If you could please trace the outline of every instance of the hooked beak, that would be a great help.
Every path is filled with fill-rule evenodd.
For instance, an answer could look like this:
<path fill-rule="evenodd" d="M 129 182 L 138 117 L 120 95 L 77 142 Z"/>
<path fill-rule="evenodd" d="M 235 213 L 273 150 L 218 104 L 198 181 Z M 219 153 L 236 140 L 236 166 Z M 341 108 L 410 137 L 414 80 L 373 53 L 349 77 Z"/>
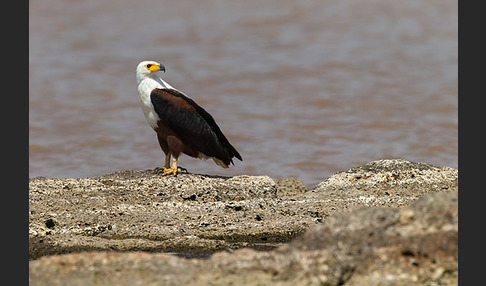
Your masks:
<path fill-rule="evenodd" d="M 161 64 L 160 63 L 159 70 L 160 71 L 161 71 L 165 73 L 165 66 Z"/>

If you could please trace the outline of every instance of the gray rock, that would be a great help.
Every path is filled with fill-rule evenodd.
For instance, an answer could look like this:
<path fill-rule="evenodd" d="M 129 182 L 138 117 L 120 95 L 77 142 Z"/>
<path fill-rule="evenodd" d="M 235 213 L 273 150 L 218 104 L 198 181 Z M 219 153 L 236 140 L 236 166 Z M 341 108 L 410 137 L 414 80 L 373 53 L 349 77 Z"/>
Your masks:
<path fill-rule="evenodd" d="M 162 254 L 106 252 L 88 252 L 46 257 L 29 263 L 29 285 L 252 285 L 456 285 L 458 274 L 458 215 L 457 192 L 428 194 L 412 206 L 401 209 L 379 208 L 361 208 L 348 213 L 334 216 L 322 224 L 311 228 L 301 237 L 272 251 L 263 252 L 247 249 L 238 250 L 232 253 L 220 252 L 205 260 L 180 258 Z"/>
<path fill-rule="evenodd" d="M 79 278 L 83 283 L 93 275 L 90 271 L 105 273 L 104 264 L 122 269 L 134 261 L 140 261 L 141 265 L 125 270 L 138 278 L 145 262 L 152 265 L 147 272 L 151 275 L 139 281 L 149 282 L 166 277 L 171 281 L 187 281 L 196 285 L 201 279 L 184 275 L 185 271 L 178 268 L 182 265 L 188 272 L 202 270 L 201 277 L 213 278 L 219 273 L 221 284 L 232 277 L 228 272 L 239 273 L 241 267 L 255 268 L 255 260 L 272 265 L 268 271 L 254 271 L 254 276 L 245 278 L 249 283 L 272 277 L 284 285 L 289 281 L 297 282 L 289 273 L 296 277 L 315 271 L 322 271 L 321 266 L 327 269 L 323 277 L 312 276 L 308 283 L 350 281 L 361 275 L 372 282 L 371 273 L 380 273 L 372 266 L 379 263 L 374 254 L 382 250 L 387 262 L 379 266 L 398 265 L 395 260 L 408 261 L 418 269 L 423 269 L 421 259 L 433 261 L 422 255 L 427 236 L 422 240 L 419 234 L 430 228 L 420 219 L 429 217 L 426 223 L 435 224 L 435 217 L 423 215 L 444 207 L 435 203 L 417 203 L 412 211 L 406 208 L 428 193 L 449 193 L 457 190 L 458 173 L 456 169 L 400 160 L 380 160 L 336 174 L 309 190 L 302 181 L 293 178 L 274 180 L 266 176 L 247 176 L 223 177 L 188 174 L 165 177 L 145 171 L 126 170 L 98 177 L 74 179 L 32 178 L 29 183 L 29 234 L 30 276 L 45 282 L 56 278 L 63 265 L 69 265 L 70 261 L 79 266 L 64 273 L 71 278 L 82 272 L 87 278 Z M 309 251 L 316 254 L 317 261 L 326 260 L 317 269 L 305 264 L 294 269 L 296 262 L 283 254 L 301 256 Z M 412 243 L 402 254 L 388 257 L 388 251 L 405 242 L 399 239 L 407 237 L 422 244 L 414 248 Z M 415 277 L 457 277 L 450 265 Z M 172 255 L 164 255 L 163 252 L 190 257 L 208 257 L 215 252 L 208 265 L 202 265 L 196 260 L 180 260 Z M 115 276 L 126 282 L 131 280 L 120 273 L 102 278 L 99 285 L 116 284 Z M 391 246 L 376 244 L 381 239 L 391 242 Z M 392 276 L 398 282 L 401 274 L 395 271 Z M 305 234 L 303 237 L 287 245 L 281 245 Z M 315 233 L 316 239 L 311 239 L 313 231 L 319 229 L 321 233 Z M 42 267 L 53 264 L 52 272 Z M 263 252 L 255 252 L 247 247 L 259 250 L 275 250 Z M 219 272 L 219 262 L 227 272 Z M 371 266 L 363 267 L 368 260 L 372 261 Z M 409 223 L 400 228 L 392 227 L 404 223 Z M 452 241 L 444 238 L 444 246 Z M 168 270 L 154 273 L 161 267 Z M 353 210 L 355 216 L 346 217 Z M 458 260 L 451 259 L 452 266 Z M 349 253 L 342 250 L 350 247 Z M 456 227 L 450 224 L 444 228 Z M 336 268 L 337 264 L 346 266 Z M 422 223 L 420 227 L 414 221 Z"/>
<path fill-rule="evenodd" d="M 175 177 L 163 177 L 143 171 L 127 170 L 95 178 L 71 179 L 41 178 L 30 179 L 29 186 L 29 243 L 31 259 L 46 255 L 92 250 L 139 250 L 159 252 L 201 252 L 206 253 L 224 249 L 253 245 L 257 242 L 278 242 L 287 240 L 292 236 L 284 222 L 278 226 L 267 214 L 275 212 L 276 191 L 275 182 L 267 176 L 241 176 L 225 178 L 186 174 Z"/>
<path fill-rule="evenodd" d="M 317 185 L 313 192 L 326 192 L 344 196 L 372 194 L 376 196 L 391 196 L 395 195 L 404 196 L 420 196 L 432 192 L 452 190 L 457 189 L 458 177 L 458 173 L 456 169 L 417 162 L 412 162 L 401 159 L 388 159 L 374 161 L 358 167 L 352 168 L 345 172 L 341 172 L 332 176 L 323 182 Z"/>

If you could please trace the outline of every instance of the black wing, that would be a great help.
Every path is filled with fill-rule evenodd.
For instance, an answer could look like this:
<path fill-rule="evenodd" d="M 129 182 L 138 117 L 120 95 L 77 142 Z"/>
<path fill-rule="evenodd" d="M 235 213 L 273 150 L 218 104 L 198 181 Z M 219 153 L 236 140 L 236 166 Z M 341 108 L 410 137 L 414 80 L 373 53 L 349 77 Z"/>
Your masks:
<path fill-rule="evenodd" d="M 227 165 L 233 163 L 232 158 L 235 157 L 242 161 L 241 156 L 228 140 L 222 132 L 211 115 L 191 99 L 175 89 L 154 89 L 151 94 L 151 100 L 160 119 L 176 133 L 183 141 L 192 145 L 200 152 L 207 156 L 214 157 L 222 161 Z"/>

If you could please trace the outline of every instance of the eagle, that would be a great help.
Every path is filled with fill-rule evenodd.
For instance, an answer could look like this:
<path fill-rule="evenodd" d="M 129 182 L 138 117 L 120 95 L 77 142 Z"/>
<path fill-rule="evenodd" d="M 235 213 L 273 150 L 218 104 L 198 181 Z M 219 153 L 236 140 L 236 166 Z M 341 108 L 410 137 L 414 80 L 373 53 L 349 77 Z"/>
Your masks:
<path fill-rule="evenodd" d="M 176 175 L 181 172 L 177 166 L 178 157 L 183 153 L 194 158 L 207 159 L 212 158 L 216 164 L 224 168 L 228 168 L 230 164 L 234 165 L 233 158 L 235 157 L 242 161 L 242 157 L 224 135 L 212 116 L 192 99 L 170 85 L 157 75 L 158 71 L 165 72 L 165 66 L 155 61 L 141 61 L 136 68 L 136 76 L 138 87 L 138 94 L 143 112 L 148 123 L 156 133 L 159 144 L 165 155 L 165 160 L 162 175 Z M 171 156 L 173 157 L 171 166 L 170 164 Z"/>

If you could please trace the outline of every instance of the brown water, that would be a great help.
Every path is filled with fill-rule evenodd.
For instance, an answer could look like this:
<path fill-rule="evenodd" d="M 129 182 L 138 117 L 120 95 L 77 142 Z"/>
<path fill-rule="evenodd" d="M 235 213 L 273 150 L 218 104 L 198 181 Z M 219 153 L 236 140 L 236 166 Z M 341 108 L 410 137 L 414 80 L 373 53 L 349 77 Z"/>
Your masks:
<path fill-rule="evenodd" d="M 30 5 L 29 98 L 29 177 L 79 177 L 96 176 L 128 168 L 147 169 L 162 165 L 163 157 L 154 133 L 145 121 L 138 101 L 134 69 L 141 60 L 155 60 L 164 64 L 167 71 L 163 76 L 165 80 L 191 97 L 211 113 L 244 160 L 226 171 L 210 161 L 181 157 L 180 164 L 191 172 L 226 175 L 244 174 L 299 178 L 309 185 L 314 185 L 335 173 L 370 161 L 385 158 L 400 158 L 454 167 L 458 164 L 457 96 L 458 90 L 458 46 L 457 1 L 393 1 L 389 0 L 291 1 L 274 0 L 262 1 L 93 1 L 31 0 Z"/>

